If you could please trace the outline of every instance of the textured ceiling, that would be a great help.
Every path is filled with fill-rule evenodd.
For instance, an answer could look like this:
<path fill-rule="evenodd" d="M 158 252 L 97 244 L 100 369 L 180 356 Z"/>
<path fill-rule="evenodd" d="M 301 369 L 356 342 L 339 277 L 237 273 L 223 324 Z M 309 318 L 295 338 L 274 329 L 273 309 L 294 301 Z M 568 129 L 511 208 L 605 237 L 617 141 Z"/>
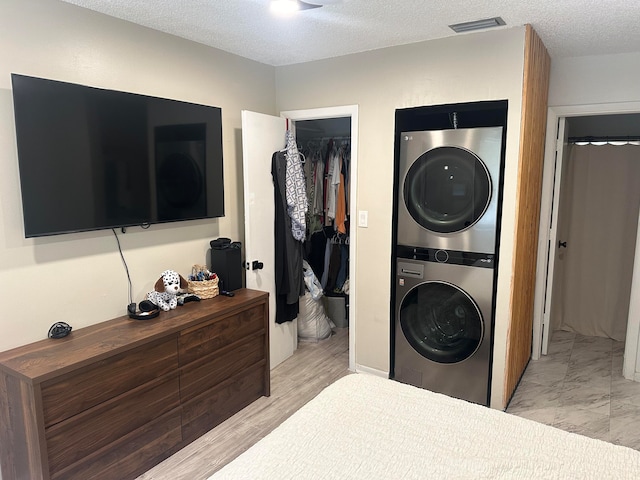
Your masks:
<path fill-rule="evenodd" d="M 542 39 L 552 57 L 582 56 L 640 51 L 640 0 L 323 0 L 306 0 L 310 3 L 324 4 L 322 8 L 301 11 L 291 18 L 276 17 L 269 12 L 268 0 L 63 0 L 74 4 L 275 66 L 292 64 L 455 35 L 449 28 L 449 24 L 500 16 L 508 24 L 504 28 L 531 24 Z"/>

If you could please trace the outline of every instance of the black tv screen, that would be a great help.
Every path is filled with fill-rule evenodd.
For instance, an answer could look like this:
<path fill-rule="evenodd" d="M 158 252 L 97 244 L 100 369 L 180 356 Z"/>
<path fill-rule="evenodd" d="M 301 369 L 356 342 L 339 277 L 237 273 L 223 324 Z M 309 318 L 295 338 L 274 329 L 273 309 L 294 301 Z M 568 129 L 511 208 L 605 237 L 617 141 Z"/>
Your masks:
<path fill-rule="evenodd" d="M 224 216 L 224 197 L 221 108 L 13 74 L 12 83 L 25 236 L 32 237 L 110 228 L 217 217 Z"/>

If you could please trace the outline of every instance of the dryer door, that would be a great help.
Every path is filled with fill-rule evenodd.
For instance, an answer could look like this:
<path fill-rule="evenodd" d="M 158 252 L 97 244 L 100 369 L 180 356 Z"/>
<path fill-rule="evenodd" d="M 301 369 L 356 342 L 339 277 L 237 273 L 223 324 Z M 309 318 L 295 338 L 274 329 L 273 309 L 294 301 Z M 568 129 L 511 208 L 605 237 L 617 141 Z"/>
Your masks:
<path fill-rule="evenodd" d="M 419 284 L 409 291 L 402 301 L 399 311 L 399 319 L 402 332 L 409 343 L 421 356 L 438 363 L 455 363 L 463 361 L 474 354 L 482 342 L 484 330 L 484 322 L 479 307 L 465 291 L 450 283 L 438 281 L 433 281 Z"/>
<path fill-rule="evenodd" d="M 439 233 L 451 233 L 463 231 L 475 224 L 484 214 L 491 200 L 492 190 L 491 177 L 485 165 L 479 157 L 470 151 L 460 147 L 443 146 L 432 149 L 422 154 L 412 165 L 405 178 L 403 189 L 404 202 L 411 217 L 425 229 Z"/>

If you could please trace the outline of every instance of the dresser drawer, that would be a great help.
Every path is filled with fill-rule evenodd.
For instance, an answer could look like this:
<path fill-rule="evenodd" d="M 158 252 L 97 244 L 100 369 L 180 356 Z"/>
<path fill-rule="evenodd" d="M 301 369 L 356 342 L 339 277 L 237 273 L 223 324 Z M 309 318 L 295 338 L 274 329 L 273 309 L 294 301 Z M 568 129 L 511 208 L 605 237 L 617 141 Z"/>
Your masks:
<path fill-rule="evenodd" d="M 180 403 L 178 373 L 174 374 L 133 390 L 44 430 L 48 448 L 48 459 L 51 472 L 57 472 L 123 437 L 173 409 L 177 408 Z"/>
<path fill-rule="evenodd" d="M 183 331 L 178 339 L 179 361 L 181 366 L 214 352 L 223 347 L 246 337 L 252 333 L 265 329 L 265 322 L 264 307 L 257 306 L 232 316 L 200 326 Z"/>
<path fill-rule="evenodd" d="M 178 366 L 176 337 L 153 346 L 144 346 L 95 363 L 84 369 L 42 384 L 41 390 L 45 428 L 50 426 L 117 396 L 147 382 L 176 370 Z"/>
<path fill-rule="evenodd" d="M 182 410 L 183 438 L 187 443 L 194 440 L 242 409 L 264 394 L 265 388 L 265 381 L 264 362 L 261 364 L 239 373 L 219 386 L 204 393 L 183 404 Z"/>
<path fill-rule="evenodd" d="M 229 347 L 208 356 L 201 361 L 194 362 L 182 368 L 180 380 L 181 396 L 182 402 L 187 401 L 201 393 L 216 386 L 223 381 L 233 376 L 236 372 L 241 371 L 264 360 L 265 356 L 265 336 L 253 333 L 250 337 Z"/>
<path fill-rule="evenodd" d="M 52 475 L 52 480 L 121 480 L 129 478 L 133 479 L 145 472 L 161 461 L 167 458 L 181 446 L 182 437 L 181 432 L 181 409 L 177 408 L 152 421 L 147 424 L 66 468 L 57 472 Z"/>

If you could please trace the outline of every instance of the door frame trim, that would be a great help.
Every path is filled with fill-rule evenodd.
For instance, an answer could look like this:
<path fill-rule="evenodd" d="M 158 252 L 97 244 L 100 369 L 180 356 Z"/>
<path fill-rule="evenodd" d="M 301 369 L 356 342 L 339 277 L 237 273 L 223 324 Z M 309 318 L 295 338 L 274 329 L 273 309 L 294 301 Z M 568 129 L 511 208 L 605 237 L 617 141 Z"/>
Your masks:
<path fill-rule="evenodd" d="M 613 103 L 554 106 L 548 108 L 541 205 L 537 268 L 534 309 L 532 359 L 536 360 L 540 358 L 542 345 L 544 302 L 544 294 L 547 275 L 546 268 L 548 253 L 547 243 L 551 216 L 553 212 L 553 179 L 555 172 L 555 162 L 556 140 L 558 132 L 558 118 L 563 117 L 576 117 L 594 115 L 610 115 L 632 113 L 640 113 L 640 102 L 621 102 Z M 623 374 L 626 378 L 640 381 L 640 374 L 635 373 L 640 335 L 640 222 L 639 224 L 636 245 L 630 303 L 623 368 Z M 554 275 L 550 270 L 549 275 Z"/>
<path fill-rule="evenodd" d="M 554 273 L 557 250 L 555 246 L 557 242 L 560 199 L 560 192 L 563 180 L 562 174 L 565 169 L 565 158 L 567 150 L 568 133 L 566 117 L 559 117 L 556 132 L 553 175 L 551 179 L 552 195 L 551 213 L 549 217 L 550 226 L 547 231 L 548 236 L 544 237 L 540 231 L 540 242 L 545 242 L 546 254 L 546 261 L 543 266 L 546 274 L 544 282 L 544 288 L 542 292 L 542 325 L 541 354 L 546 356 L 548 348 L 548 337 L 550 329 L 550 315 L 553 286 L 555 277 Z M 540 248 L 544 247 L 541 243 Z"/>
<path fill-rule="evenodd" d="M 356 255 L 357 235 L 357 228 L 354 221 L 357 217 L 357 179 L 359 118 L 358 114 L 359 108 L 357 104 L 341 106 L 318 108 L 313 109 L 281 111 L 279 116 L 295 121 L 314 120 L 349 117 L 351 118 L 351 152 L 350 175 L 350 206 L 349 210 L 352 221 L 352 226 L 349 233 L 350 237 L 349 246 L 350 265 L 349 286 L 349 370 L 354 371 L 360 370 L 356 365 L 357 293 L 356 285 L 357 259 Z"/>

